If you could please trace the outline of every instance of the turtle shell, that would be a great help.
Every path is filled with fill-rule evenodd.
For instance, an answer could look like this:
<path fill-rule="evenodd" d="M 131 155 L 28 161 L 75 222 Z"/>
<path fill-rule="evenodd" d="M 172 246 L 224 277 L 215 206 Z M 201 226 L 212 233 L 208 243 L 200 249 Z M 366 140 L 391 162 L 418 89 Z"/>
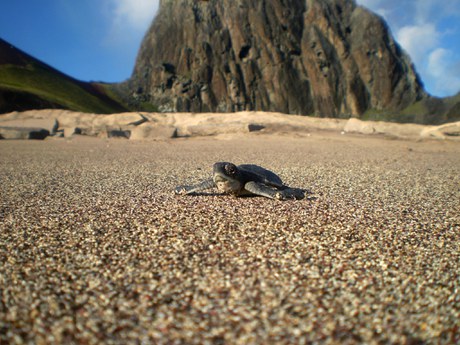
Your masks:
<path fill-rule="evenodd" d="M 256 181 L 254 182 L 259 182 L 276 187 L 284 187 L 283 183 L 280 177 L 273 172 L 257 165 L 251 164 L 238 165 L 238 169 L 242 172 L 247 172 L 252 175 L 256 175 Z"/>

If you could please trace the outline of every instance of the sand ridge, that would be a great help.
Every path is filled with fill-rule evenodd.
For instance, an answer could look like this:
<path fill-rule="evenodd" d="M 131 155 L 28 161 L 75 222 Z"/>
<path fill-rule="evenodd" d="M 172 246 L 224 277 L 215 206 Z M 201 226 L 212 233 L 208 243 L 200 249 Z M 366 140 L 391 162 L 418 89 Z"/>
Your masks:
<path fill-rule="evenodd" d="M 370 121 L 362 121 L 356 118 L 345 119 L 323 118 L 268 112 L 255 112 L 245 111 L 233 113 L 125 113 L 106 115 L 82 113 L 65 110 L 44 110 L 21 111 L 0 115 L 0 139 L 2 134 L 2 127 L 21 126 L 36 126 L 37 121 L 47 121 L 51 123 L 44 129 L 53 128 L 57 122 L 57 131 L 67 137 L 76 133 L 80 133 L 93 136 L 102 136 L 109 137 L 113 135 L 122 136 L 137 140 L 151 140 L 166 139 L 174 137 L 195 137 L 229 135 L 238 135 L 256 132 L 263 134 L 287 133 L 293 135 L 315 131 L 331 131 L 337 133 L 355 133 L 367 135 L 378 135 L 402 139 L 437 139 L 458 141 L 460 137 L 460 122 L 450 123 L 438 126 L 429 126 L 414 124 L 404 124 Z"/>

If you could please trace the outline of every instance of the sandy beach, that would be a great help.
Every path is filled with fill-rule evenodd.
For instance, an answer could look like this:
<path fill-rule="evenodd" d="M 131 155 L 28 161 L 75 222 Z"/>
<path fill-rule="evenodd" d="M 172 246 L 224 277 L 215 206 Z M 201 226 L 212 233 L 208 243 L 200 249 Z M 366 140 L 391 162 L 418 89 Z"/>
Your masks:
<path fill-rule="evenodd" d="M 454 141 L 402 140 L 321 131 L 294 135 L 252 134 L 156 141 L 138 141 L 77 136 L 67 139 L 50 138 L 43 141 L 0 141 L 0 343 L 5 344 L 449 344 L 460 342 L 460 144 Z M 220 195 L 176 196 L 172 191 L 176 185 L 197 182 L 210 176 L 213 162 L 256 163 L 279 174 L 286 184 L 312 191 L 306 200 L 278 201 L 260 197 L 240 198 Z"/>

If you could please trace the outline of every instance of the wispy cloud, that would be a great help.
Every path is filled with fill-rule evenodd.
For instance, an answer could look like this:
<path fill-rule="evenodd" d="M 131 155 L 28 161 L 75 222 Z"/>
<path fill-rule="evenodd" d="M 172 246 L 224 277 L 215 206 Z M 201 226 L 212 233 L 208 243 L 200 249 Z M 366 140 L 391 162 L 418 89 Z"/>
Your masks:
<path fill-rule="evenodd" d="M 420 24 L 430 20 L 430 17 L 433 18 L 433 9 L 438 2 L 439 4 L 439 0 L 417 0 L 414 5 L 415 5 L 415 21 Z"/>
<path fill-rule="evenodd" d="M 460 63 L 458 59 L 455 59 L 454 53 L 450 50 L 442 48 L 437 48 L 429 54 L 428 61 L 428 72 L 433 78 L 435 80 L 433 89 L 439 93 L 454 94 L 460 90 Z"/>
<path fill-rule="evenodd" d="M 385 18 L 389 15 L 388 14 L 389 10 L 381 5 L 382 1 L 380 0 L 360 0 L 357 2 L 361 5 L 366 7 L 370 9 L 374 12 Z"/>
<path fill-rule="evenodd" d="M 446 58 L 450 55 L 450 51 L 447 50 L 442 48 L 439 48 L 435 50 L 429 55 L 429 65 L 431 68 L 431 73 L 435 76 L 439 77 L 443 75 L 444 75 L 445 69 L 442 67 L 445 66 L 445 62 Z"/>
<path fill-rule="evenodd" d="M 147 30 L 158 10 L 159 4 L 159 0 L 103 0 L 102 7 L 108 27 L 106 36 L 103 43 L 115 50 L 120 51 L 120 54 L 127 54 L 131 51 L 137 51 L 139 43 Z"/>
<path fill-rule="evenodd" d="M 116 25 L 122 25 L 131 29 L 144 31 L 145 29 L 150 23 L 159 6 L 159 0 L 109 0 L 113 7 L 113 23 Z"/>
<path fill-rule="evenodd" d="M 396 32 L 396 36 L 397 40 L 404 48 L 414 60 L 415 64 L 419 65 L 423 63 L 428 53 L 437 47 L 439 43 L 440 34 L 437 30 L 434 24 L 430 23 L 424 23 L 426 24 L 404 26 Z"/>

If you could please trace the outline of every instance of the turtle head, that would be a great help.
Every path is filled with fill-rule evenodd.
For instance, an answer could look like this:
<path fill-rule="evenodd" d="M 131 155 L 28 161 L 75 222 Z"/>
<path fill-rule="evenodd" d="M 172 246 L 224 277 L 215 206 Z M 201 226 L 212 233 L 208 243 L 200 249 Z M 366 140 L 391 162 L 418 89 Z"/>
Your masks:
<path fill-rule="evenodd" d="M 241 180 L 241 173 L 236 165 L 228 162 L 218 162 L 213 165 L 213 179 L 219 191 L 226 193 L 238 194 L 244 186 Z"/>

